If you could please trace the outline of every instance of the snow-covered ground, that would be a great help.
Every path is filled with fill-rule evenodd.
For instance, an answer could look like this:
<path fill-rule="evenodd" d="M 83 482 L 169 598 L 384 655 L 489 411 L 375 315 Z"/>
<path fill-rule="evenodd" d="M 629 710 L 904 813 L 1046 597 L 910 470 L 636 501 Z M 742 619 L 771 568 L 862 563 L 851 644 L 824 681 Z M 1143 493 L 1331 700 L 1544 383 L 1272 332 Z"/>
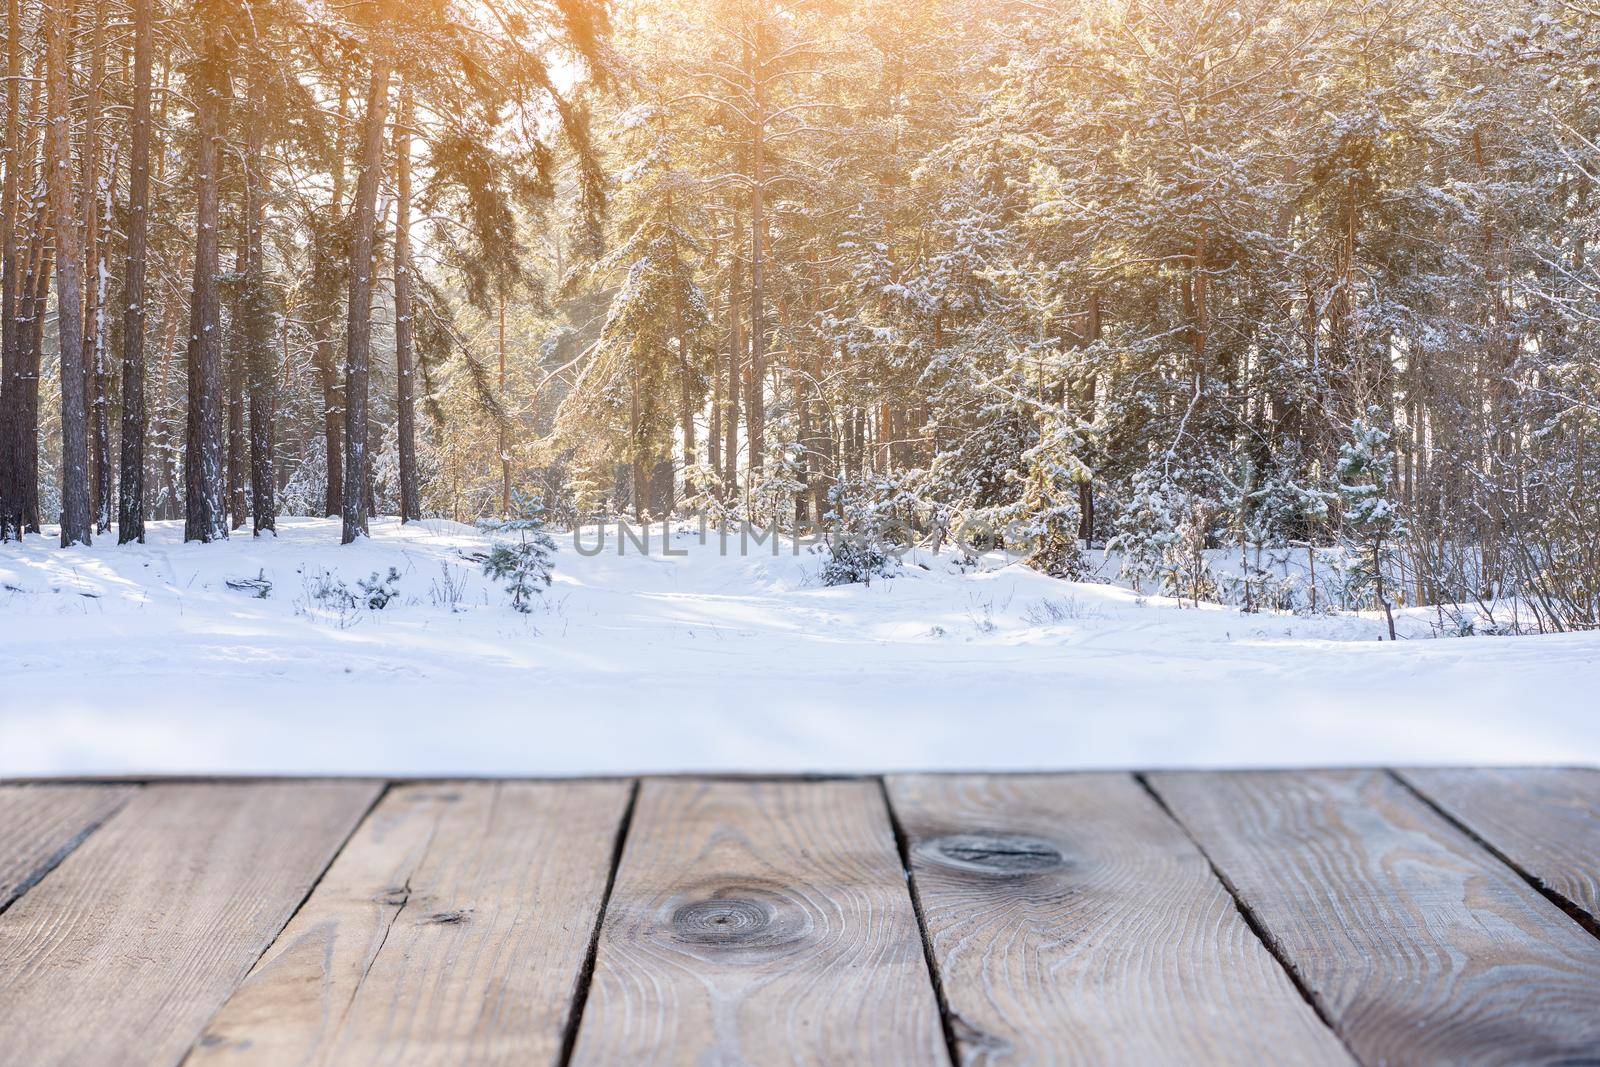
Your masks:
<path fill-rule="evenodd" d="M 553 587 L 533 615 L 520 615 L 464 555 L 485 545 L 474 529 L 445 522 L 376 522 L 371 539 L 341 548 L 334 520 L 283 520 L 280 538 L 185 546 L 179 524 L 154 523 L 148 545 L 59 550 L 50 536 L 0 546 L 0 775 L 184 772 L 546 775 L 648 771 L 817 771 L 1408 763 L 1600 762 L 1600 634 L 1431 639 L 1426 611 L 1401 619 L 1409 640 L 1381 643 L 1377 618 L 1244 614 L 1226 607 L 1189 608 L 1108 584 L 1063 584 L 994 555 L 965 574 L 946 557 L 912 554 L 903 577 L 866 586 L 819 587 L 817 554 L 728 542 L 680 528 L 665 555 L 661 527 L 652 528 L 648 554 L 610 534 L 604 553 L 586 557 L 562 534 Z M 317 590 L 393 568 L 400 570 L 399 596 L 381 611 L 341 607 Z M 229 588 L 228 580 L 265 579 L 271 591 Z"/>

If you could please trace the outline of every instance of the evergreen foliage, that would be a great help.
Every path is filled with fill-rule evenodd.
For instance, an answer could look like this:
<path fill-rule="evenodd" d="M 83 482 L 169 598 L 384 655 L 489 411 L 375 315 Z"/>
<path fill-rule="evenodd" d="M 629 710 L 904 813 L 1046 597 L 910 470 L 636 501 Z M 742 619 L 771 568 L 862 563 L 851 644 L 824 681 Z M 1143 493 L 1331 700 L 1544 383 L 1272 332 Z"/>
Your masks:
<path fill-rule="evenodd" d="M 1385 584 L 1397 561 L 1396 543 L 1405 535 L 1405 524 L 1395 503 L 1390 498 L 1394 451 L 1389 433 L 1378 424 L 1379 412 L 1376 408 L 1352 422 L 1351 440 L 1340 446 L 1337 474 L 1344 540 L 1349 549 L 1345 573 L 1347 589 L 1356 599 L 1373 601 L 1387 613 L 1391 640 L 1395 639 L 1392 606 Z"/>
<path fill-rule="evenodd" d="M 505 583 L 504 588 L 511 598 L 511 606 L 520 613 L 531 613 L 536 599 L 550 586 L 556 543 L 545 528 L 542 502 L 520 494 L 515 500 L 516 510 L 512 518 L 481 520 L 478 526 L 493 538 L 493 544 L 481 562 L 485 576 Z"/>
<path fill-rule="evenodd" d="M 874 494 L 861 485 L 842 483 L 831 487 L 829 494 L 830 509 L 826 515 L 827 537 L 824 547 L 826 557 L 819 572 L 819 580 L 826 586 L 861 583 L 869 586 L 874 578 L 893 578 L 902 572 L 900 557 L 893 549 L 894 542 L 905 534 L 890 506 L 885 506 L 882 494 Z"/>

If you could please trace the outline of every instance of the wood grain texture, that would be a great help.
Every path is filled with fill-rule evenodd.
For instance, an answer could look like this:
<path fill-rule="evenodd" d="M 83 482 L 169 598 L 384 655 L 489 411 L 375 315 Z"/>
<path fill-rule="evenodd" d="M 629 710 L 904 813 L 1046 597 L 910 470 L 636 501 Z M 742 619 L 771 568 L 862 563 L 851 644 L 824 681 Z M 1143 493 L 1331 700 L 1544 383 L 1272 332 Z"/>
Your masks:
<path fill-rule="evenodd" d="M 633 786 L 627 782 L 567 783 L 444 783 L 396 787 L 361 826 L 307 902 L 212 1023 L 189 1058 L 193 1065 L 553 1063 L 558 1057 L 584 959 L 588 954 L 615 851 L 615 839 Z"/>
<path fill-rule="evenodd" d="M 132 786 L 13 785 L 0 787 L 0 911 L 5 908 L 62 860 L 135 792 Z"/>
<path fill-rule="evenodd" d="M 1600 770 L 1565 768 L 1514 768 L 1510 769 L 1412 770 L 1401 772 L 1406 781 L 1548 891 L 1585 914 L 1592 928 L 1600 921 Z"/>
<path fill-rule="evenodd" d="M 289 918 L 377 794 L 377 784 L 309 782 L 296 784 L 164 785 L 144 787 L 65 861 L 0 917 L 0 1049 L 6 1062 L 30 1065 L 157 1065 L 177 1063 L 203 1027 Z"/>
<path fill-rule="evenodd" d="M 1245 921 L 1195 845 L 1130 776 L 1122 774 L 1050 776 L 902 776 L 889 779 L 891 804 L 907 836 L 917 890 L 963 1062 L 977 1064 L 1068 1062 L 1103 1064 L 1352 1064 L 1342 1043 L 1319 1019 Z"/>
<path fill-rule="evenodd" d="M 601 935 L 598 959 L 573 1059 L 579 1064 L 934 1064 L 948 1062 L 937 1006 L 908 889 L 879 786 L 870 782 L 701 782 L 676 780 L 644 782 Z"/>
<path fill-rule="evenodd" d="M 1150 775 L 1151 784 L 1200 843 L 1360 1060 L 1370 1064 L 1518 1064 L 1595 1062 L 1600 1046 L 1600 944 L 1501 863 L 1381 771 Z"/>

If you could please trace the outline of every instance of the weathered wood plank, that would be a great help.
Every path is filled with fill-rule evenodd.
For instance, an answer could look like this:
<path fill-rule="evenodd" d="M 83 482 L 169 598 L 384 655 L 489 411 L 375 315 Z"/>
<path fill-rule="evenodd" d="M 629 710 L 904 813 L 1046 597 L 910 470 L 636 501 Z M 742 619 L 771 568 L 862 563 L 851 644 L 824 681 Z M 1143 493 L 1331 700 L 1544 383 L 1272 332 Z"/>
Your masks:
<path fill-rule="evenodd" d="M 559 1056 L 582 965 L 587 957 L 632 785 L 627 782 L 453 783 L 402 786 L 393 790 L 359 829 L 307 902 L 212 1023 L 189 1058 L 193 1065 L 553 1063 Z"/>
<path fill-rule="evenodd" d="M 5 908 L 55 866 L 133 794 L 134 786 L 17 785 L 0 787 L 0 910 Z"/>
<path fill-rule="evenodd" d="M 1381 771 L 1153 774 L 1149 780 L 1177 817 L 1188 827 L 1359 1059 L 1371 1064 L 1590 1063 L 1600 1049 L 1600 944 L 1502 864 Z"/>
<path fill-rule="evenodd" d="M 573 1059 L 581 1064 L 930 1064 L 948 1061 L 917 923 L 880 789 L 870 782 L 700 782 L 676 780 L 644 783 L 603 928 L 596 968 Z"/>
<path fill-rule="evenodd" d="M 908 839 L 916 887 L 963 1060 L 968 1063 L 1055 1062 L 1153 1064 L 1353 1063 L 1339 1039 L 1323 1024 L 1249 927 L 1195 845 L 1130 776 L 1122 774 L 1050 776 L 902 776 L 889 779 L 891 804 Z"/>
<path fill-rule="evenodd" d="M 1407 782 L 1483 840 L 1541 886 L 1586 915 L 1592 928 L 1600 921 L 1600 770 L 1565 768 L 1516 768 L 1512 769 L 1412 770 L 1401 772 Z"/>
<path fill-rule="evenodd" d="M 376 783 L 322 783 L 146 786 L 46 878 L 0 916 L 0 1047 L 7 1062 L 33 1066 L 175 1064 L 290 916 L 377 794 Z"/>

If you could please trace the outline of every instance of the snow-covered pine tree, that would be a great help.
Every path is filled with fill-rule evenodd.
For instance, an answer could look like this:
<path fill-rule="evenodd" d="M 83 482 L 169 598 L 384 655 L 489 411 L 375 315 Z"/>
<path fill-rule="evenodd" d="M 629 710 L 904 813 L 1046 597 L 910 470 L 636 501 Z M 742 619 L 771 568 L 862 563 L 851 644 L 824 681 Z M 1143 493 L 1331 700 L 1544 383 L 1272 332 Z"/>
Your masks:
<path fill-rule="evenodd" d="M 580 462 L 572 466 L 566 487 L 578 525 L 605 520 L 609 511 L 609 484 L 594 465 Z"/>
<path fill-rule="evenodd" d="M 511 518 L 479 520 L 479 527 L 492 538 L 492 545 L 482 561 L 483 572 L 487 577 L 504 582 L 514 610 L 525 614 L 531 612 L 534 599 L 550 586 L 556 544 L 545 528 L 542 502 L 519 492 L 513 497 L 514 509 Z"/>
<path fill-rule="evenodd" d="M 765 463 L 751 475 L 749 508 L 751 519 L 777 530 L 786 530 L 796 534 L 796 498 L 806 488 L 804 452 L 799 443 L 789 438 L 790 427 L 782 420 L 768 424 L 769 436 Z"/>
<path fill-rule="evenodd" d="M 892 550 L 890 540 L 899 530 L 899 523 L 894 514 L 893 496 L 883 493 L 884 486 L 842 480 L 829 488 L 829 508 L 825 518 L 827 529 L 826 558 L 819 574 L 820 581 L 827 586 L 860 583 L 869 585 L 874 578 L 894 577 L 902 572 L 899 558 Z"/>
<path fill-rule="evenodd" d="M 730 529 L 738 520 L 739 508 L 729 501 L 730 495 L 723 486 L 721 473 L 710 464 L 696 464 L 685 469 L 683 476 L 685 490 L 680 502 L 683 511 L 693 518 L 703 519 L 707 526 L 721 530 Z"/>
<path fill-rule="evenodd" d="M 1276 599 L 1276 607 L 1316 612 L 1319 608 L 1317 584 L 1316 548 L 1329 519 L 1330 505 L 1337 500 L 1337 494 L 1301 478 L 1298 474 L 1301 462 L 1293 449 L 1277 456 L 1265 477 L 1244 501 L 1249 533 L 1256 559 L 1252 565 L 1265 590 L 1270 592 L 1270 576 L 1260 559 L 1262 552 L 1304 548 L 1307 562 L 1306 600 L 1303 605 L 1297 600 L 1297 589 L 1293 583 L 1288 584 Z"/>
<path fill-rule="evenodd" d="M 1385 582 L 1397 558 L 1397 542 L 1405 535 L 1405 524 L 1395 503 L 1390 498 L 1394 458 L 1391 436 L 1381 425 L 1382 411 L 1372 407 L 1365 417 L 1353 420 L 1349 441 L 1340 447 L 1337 474 L 1342 523 L 1341 534 L 1347 550 L 1346 585 L 1352 595 L 1362 599 L 1369 596 L 1385 611 L 1390 640 L 1397 639 L 1393 613 Z"/>
<path fill-rule="evenodd" d="M 1136 591 L 1144 591 L 1152 581 L 1158 590 L 1168 587 L 1174 555 L 1178 550 L 1178 522 L 1174 506 L 1177 490 L 1158 467 L 1148 467 L 1135 474 L 1128 498 L 1123 504 L 1113 525 L 1113 533 L 1107 543 L 1107 552 L 1121 555 L 1119 574 L 1131 584 Z"/>
<path fill-rule="evenodd" d="M 596 437 L 613 442 L 616 453 L 632 469 L 634 518 L 642 520 L 650 508 L 652 476 L 671 456 L 675 422 L 687 454 L 694 451 L 694 415 L 705 398 L 712 349 L 706 342 L 710 318 L 695 274 L 702 249 L 694 233 L 702 227 L 701 182 L 683 166 L 678 126 L 684 116 L 669 107 L 658 85 L 649 100 L 630 109 L 620 123 L 636 162 L 625 171 L 620 219 L 622 241 L 589 271 L 589 279 L 596 287 L 621 282 L 611 301 L 598 343 L 582 375 L 581 384 L 562 405 L 556 427 L 558 438 L 591 448 Z"/>
<path fill-rule="evenodd" d="M 1080 436 L 1062 416 L 1047 418 L 1039 443 L 1023 454 L 1027 472 L 1013 528 L 1027 547 L 1029 564 L 1044 573 L 1069 580 L 1081 580 L 1087 570 L 1079 544 L 1081 516 L 1079 485 L 1089 477 L 1088 468 L 1079 457 Z"/>
<path fill-rule="evenodd" d="M 1276 456 L 1264 476 L 1247 456 L 1233 472 L 1221 467 L 1216 473 L 1221 489 L 1221 513 L 1229 518 L 1229 533 L 1240 555 L 1239 575 L 1226 578 L 1222 584 L 1231 601 L 1249 612 L 1263 607 L 1284 610 L 1299 609 L 1301 588 L 1297 582 L 1275 575 L 1274 567 L 1287 564 L 1292 545 L 1310 546 L 1315 532 L 1324 525 L 1334 494 L 1301 483 L 1296 473 L 1299 463 L 1295 449 Z M 1306 598 L 1308 607 L 1316 606 L 1315 557 L 1311 554 Z"/>

